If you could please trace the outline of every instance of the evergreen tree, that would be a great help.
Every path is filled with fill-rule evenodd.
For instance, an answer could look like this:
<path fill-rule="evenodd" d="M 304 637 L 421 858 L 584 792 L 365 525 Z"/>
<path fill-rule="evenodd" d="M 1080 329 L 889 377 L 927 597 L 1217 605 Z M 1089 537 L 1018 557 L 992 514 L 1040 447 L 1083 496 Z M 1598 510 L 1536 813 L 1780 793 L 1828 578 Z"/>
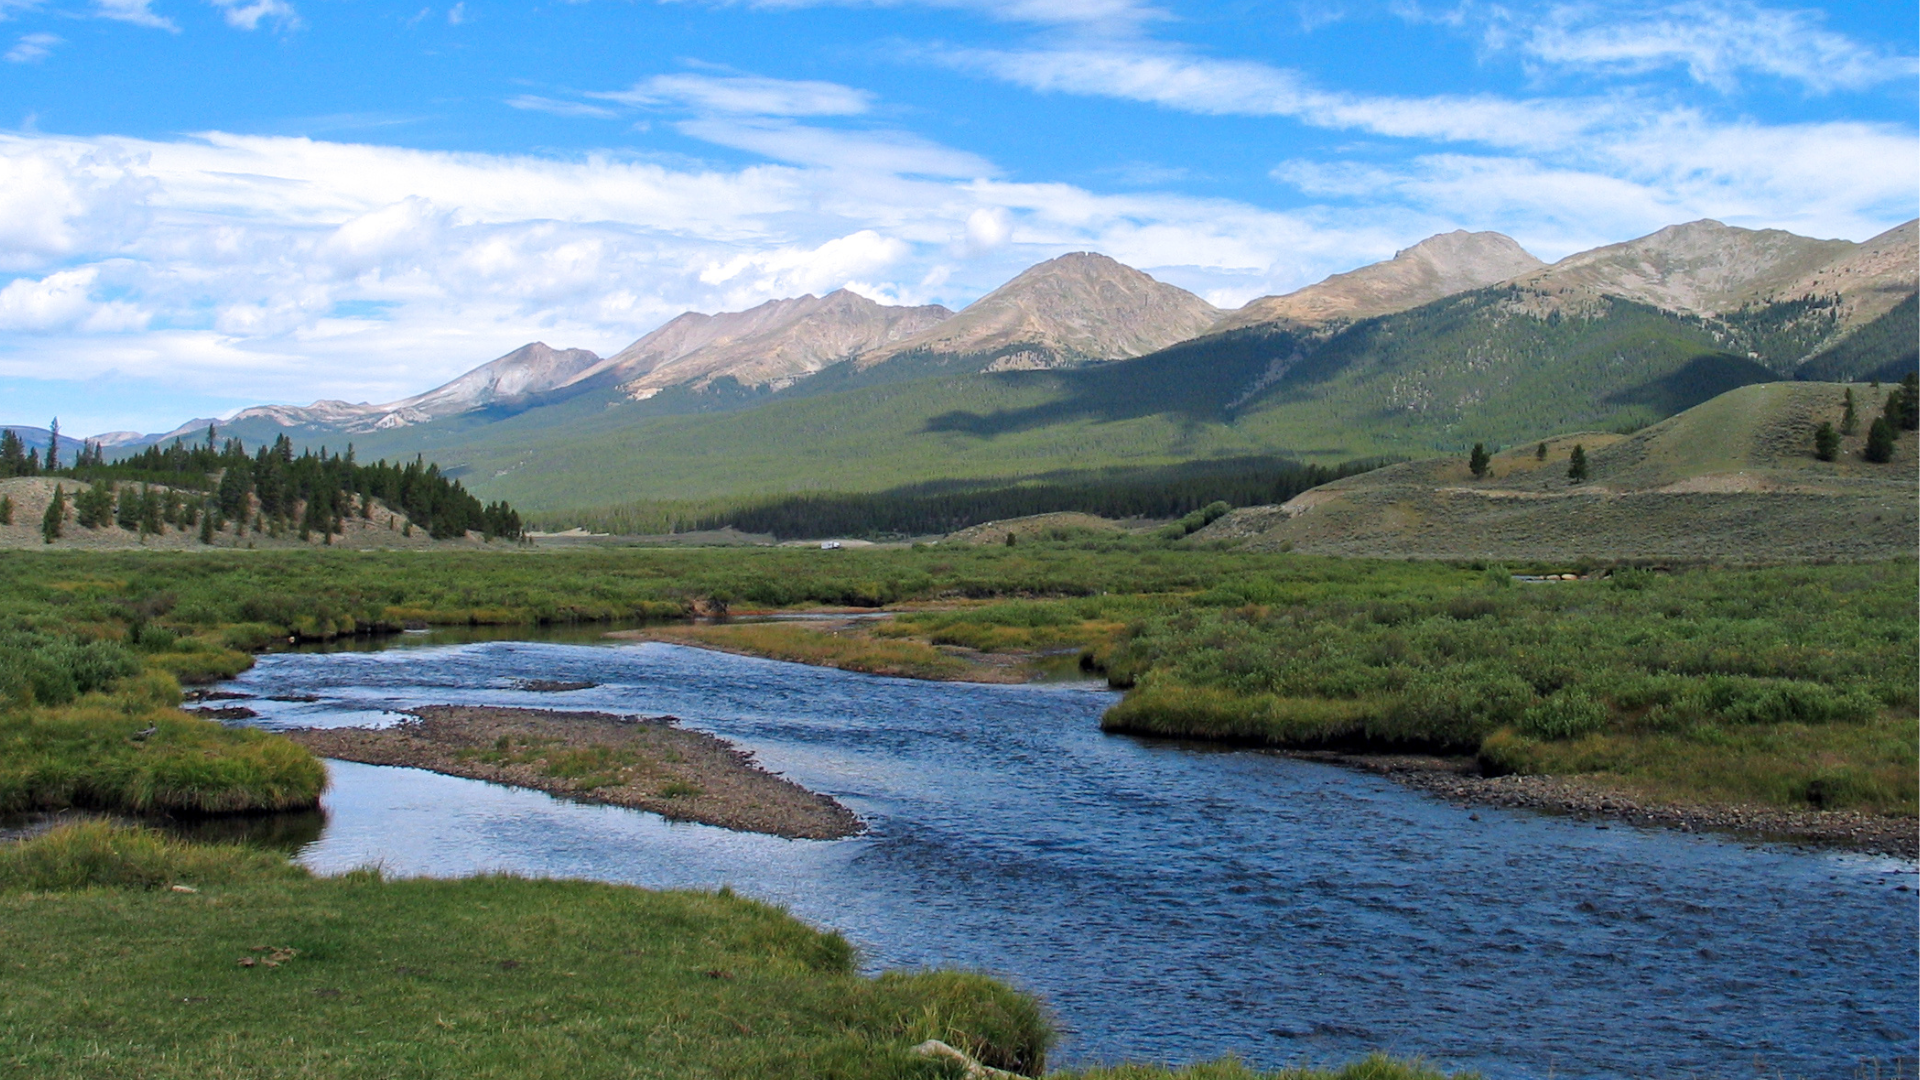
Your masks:
<path fill-rule="evenodd" d="M 56 416 L 51 420 L 49 447 L 44 459 L 46 472 L 53 472 L 59 468 L 59 459 L 58 444 L 60 436 L 58 420 Z"/>
<path fill-rule="evenodd" d="M 43 543 L 50 544 L 61 535 L 65 514 L 65 493 L 61 486 L 57 485 L 43 518 L 42 525 Z"/>
<path fill-rule="evenodd" d="M 215 527 L 213 507 L 209 504 L 201 506 L 200 513 L 200 520 L 199 539 L 202 544 L 209 544 L 213 542 Z"/>
<path fill-rule="evenodd" d="M 1587 457 L 1582 444 L 1576 444 L 1571 452 L 1567 474 L 1569 481 L 1576 484 L 1586 481 L 1589 475 Z"/>
<path fill-rule="evenodd" d="M 1472 474 L 1476 479 L 1484 478 L 1488 472 L 1490 464 L 1490 456 L 1483 444 L 1478 442 L 1473 445 L 1469 460 L 1469 467 Z"/>
<path fill-rule="evenodd" d="M 131 484 L 118 488 L 115 515 L 115 522 L 120 528 L 130 531 L 139 530 L 143 508 L 143 501 Z"/>
<path fill-rule="evenodd" d="M 1536 460 L 1541 461 L 1545 461 L 1547 457 L 1547 447 L 1545 443 L 1541 441 L 1536 448 Z"/>
<path fill-rule="evenodd" d="M 1892 460 L 1895 438 L 1895 428 L 1883 417 L 1874 420 L 1870 427 L 1863 453 L 1865 460 L 1875 463 L 1886 463 Z"/>
<path fill-rule="evenodd" d="M 1920 373 L 1909 372 L 1902 381 L 1900 394 L 1901 404 L 1899 415 L 1893 419 L 1899 428 L 1910 431 L 1920 429 Z"/>
<path fill-rule="evenodd" d="M 164 534 L 163 515 L 164 502 L 161 495 L 150 486 L 143 486 L 140 502 L 140 512 L 139 525 L 141 533 L 155 535 Z"/>
<path fill-rule="evenodd" d="M 13 525 L 14 505 L 10 496 L 0 496 L 0 525 Z"/>
<path fill-rule="evenodd" d="M 0 433 L 0 477 L 10 477 L 28 475 L 25 448 L 17 434 L 11 429 L 2 429 Z"/>
<path fill-rule="evenodd" d="M 108 482 L 95 480 L 87 491 L 75 493 L 74 502 L 77 523 L 82 527 L 90 529 L 99 529 L 111 524 L 114 516 L 114 499 L 112 485 Z"/>
<path fill-rule="evenodd" d="M 1840 443 L 1840 436 L 1831 423 L 1823 421 L 1814 433 L 1814 454 L 1818 460 L 1830 462 L 1836 460 Z"/>
<path fill-rule="evenodd" d="M 37 475 L 41 470 L 40 459 L 38 450 L 36 448 L 29 450 L 25 471 L 22 475 Z"/>
<path fill-rule="evenodd" d="M 1855 399 L 1850 387 L 1844 391 L 1844 410 L 1838 433 L 1844 435 L 1851 435 L 1856 433 L 1858 424 Z"/>

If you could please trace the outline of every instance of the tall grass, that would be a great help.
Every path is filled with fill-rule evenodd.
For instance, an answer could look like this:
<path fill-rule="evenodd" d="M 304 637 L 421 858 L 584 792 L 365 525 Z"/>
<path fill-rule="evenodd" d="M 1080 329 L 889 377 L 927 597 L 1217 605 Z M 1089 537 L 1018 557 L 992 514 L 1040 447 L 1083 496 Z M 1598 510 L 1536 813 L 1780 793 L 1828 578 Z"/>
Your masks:
<path fill-rule="evenodd" d="M 422 1078 L 712 1077 L 925 1078 L 951 1076 L 950 1068 L 910 1053 L 916 1043 L 936 1036 L 1000 1067 L 1041 1074 L 1054 1036 L 1038 1002 L 994 979 L 963 972 L 918 972 L 862 977 L 846 940 L 732 893 L 656 892 L 626 886 L 494 876 L 454 880 L 385 880 L 377 872 L 314 878 L 260 853 L 177 844 L 143 833 L 89 825 L 0 849 L 0 956 L 5 956 L 7 993 L 0 1007 L 0 1071 L 50 1080 L 232 1080 Z"/>

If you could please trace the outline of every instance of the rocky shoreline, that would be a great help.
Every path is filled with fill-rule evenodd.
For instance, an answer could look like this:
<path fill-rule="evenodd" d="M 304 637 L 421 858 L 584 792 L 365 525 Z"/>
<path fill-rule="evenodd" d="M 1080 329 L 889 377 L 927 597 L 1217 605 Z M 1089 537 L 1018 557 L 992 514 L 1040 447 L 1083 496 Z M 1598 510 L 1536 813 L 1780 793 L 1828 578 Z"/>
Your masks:
<path fill-rule="evenodd" d="M 286 736 L 322 757 L 368 764 L 414 767 L 449 775 L 535 789 L 570 799 L 642 809 L 673 819 L 797 839 L 836 839 L 858 834 L 866 826 L 839 802 L 761 769 L 751 755 L 712 735 L 680 728 L 673 717 L 646 718 L 594 712 L 442 705 L 410 710 L 414 719 L 386 728 L 314 728 L 285 731 Z"/>
<path fill-rule="evenodd" d="M 1846 811 L 1788 810 L 1761 807 L 1676 805 L 1657 803 L 1586 778 L 1518 775 L 1483 777 L 1471 758 L 1299 751 L 1287 756 L 1342 765 L 1383 775 L 1402 784 L 1461 805 L 1527 809 L 1594 821 L 1603 828 L 1612 823 L 1727 833 L 1758 841 L 1795 843 L 1889 855 L 1908 860 L 1920 859 L 1920 823 L 1913 819 L 1875 816 Z"/>

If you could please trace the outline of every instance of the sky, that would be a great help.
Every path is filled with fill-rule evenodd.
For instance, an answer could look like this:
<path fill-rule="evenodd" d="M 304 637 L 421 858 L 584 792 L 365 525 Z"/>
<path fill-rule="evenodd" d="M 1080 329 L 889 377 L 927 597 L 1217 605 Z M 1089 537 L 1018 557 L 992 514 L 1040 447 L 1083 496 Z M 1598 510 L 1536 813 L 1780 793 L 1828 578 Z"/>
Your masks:
<path fill-rule="evenodd" d="M 58 414 L 65 432 L 150 431 L 264 402 L 391 401 L 426 389 L 534 339 L 609 355 L 683 310 L 739 310 L 770 299 L 848 288 L 884 302 L 966 305 L 1033 263 L 1070 251 L 1097 250 L 1228 307 L 1309 284 L 1454 228 L 1500 230 L 1546 260 L 1697 219 L 1861 241 L 1920 213 L 1919 16 L 1913 3 L 1542 3 L 1184 0 L 603 0 L 550 3 L 371 3 L 366 0 L 0 0 L 0 422 L 42 425 Z"/>

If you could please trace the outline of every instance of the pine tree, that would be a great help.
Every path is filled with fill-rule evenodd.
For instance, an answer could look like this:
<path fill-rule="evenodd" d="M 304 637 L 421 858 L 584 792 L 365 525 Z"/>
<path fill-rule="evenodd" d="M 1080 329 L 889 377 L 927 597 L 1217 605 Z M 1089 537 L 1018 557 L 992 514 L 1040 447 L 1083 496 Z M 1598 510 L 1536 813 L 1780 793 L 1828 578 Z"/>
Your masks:
<path fill-rule="evenodd" d="M 1838 432 L 1843 435 L 1852 435 L 1856 433 L 1858 424 L 1855 399 L 1850 387 L 1844 391 L 1844 411 Z"/>
<path fill-rule="evenodd" d="M 1863 456 L 1865 460 L 1875 463 L 1886 463 L 1892 460 L 1895 438 L 1895 428 L 1883 417 L 1874 420 L 1870 427 Z"/>
<path fill-rule="evenodd" d="M 44 459 L 46 472 L 53 472 L 59 468 L 58 442 L 60 437 L 58 420 L 56 416 L 51 422 L 50 431 L 49 447 Z"/>
<path fill-rule="evenodd" d="M 1840 443 L 1840 437 L 1830 422 L 1822 422 L 1814 433 L 1814 454 L 1818 460 L 1830 462 L 1836 460 Z"/>
<path fill-rule="evenodd" d="M 10 477 L 27 475 L 27 464 L 24 445 L 12 429 L 0 429 L 0 477 Z"/>
<path fill-rule="evenodd" d="M 1483 443 L 1475 443 L 1470 454 L 1469 467 L 1472 474 L 1476 479 L 1484 478 L 1488 473 L 1490 465 L 1490 456 Z"/>
<path fill-rule="evenodd" d="M 42 527 L 43 543 L 50 544 L 60 536 L 65 515 L 65 493 L 61 486 L 57 485 L 43 518 Z"/>
<path fill-rule="evenodd" d="M 0 495 L 0 525 L 13 525 L 14 505 L 10 496 Z"/>
<path fill-rule="evenodd" d="M 1587 480 L 1589 474 L 1587 458 L 1583 444 L 1576 444 L 1571 452 L 1567 475 L 1571 483 L 1577 484 Z"/>
<path fill-rule="evenodd" d="M 116 503 L 115 522 L 119 527 L 128 531 L 137 531 L 140 527 L 143 505 L 143 500 L 129 483 L 118 490 Z"/>
<path fill-rule="evenodd" d="M 1920 373 L 1909 372 L 1902 381 L 1900 394 L 1901 404 L 1898 416 L 1894 418 L 1899 428 L 1906 430 L 1920 430 Z"/>
<path fill-rule="evenodd" d="M 1537 445 L 1535 455 L 1537 461 L 1545 461 L 1547 457 L 1547 446 L 1543 441 Z"/>
<path fill-rule="evenodd" d="M 214 512 L 211 504 L 201 507 L 200 516 L 199 541 L 204 544 L 212 544 L 214 535 Z"/>

